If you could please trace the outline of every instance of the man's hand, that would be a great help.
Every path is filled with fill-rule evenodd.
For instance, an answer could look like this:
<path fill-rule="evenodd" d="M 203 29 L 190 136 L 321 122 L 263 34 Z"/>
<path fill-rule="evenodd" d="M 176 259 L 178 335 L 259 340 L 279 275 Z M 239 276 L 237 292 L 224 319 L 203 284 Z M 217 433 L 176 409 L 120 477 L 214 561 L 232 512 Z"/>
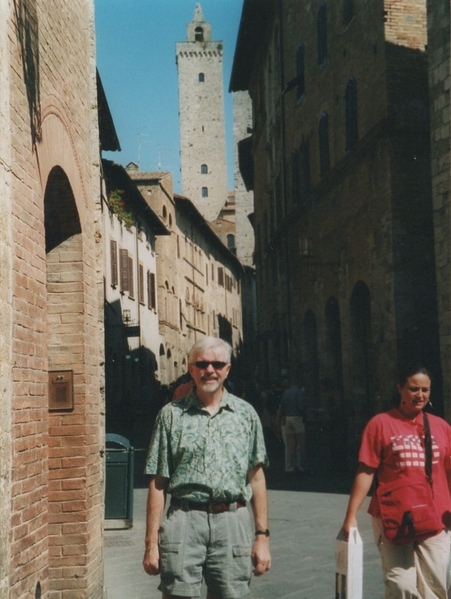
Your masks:
<path fill-rule="evenodd" d="M 255 576 L 261 576 L 271 568 L 271 559 L 269 547 L 269 540 L 266 536 L 258 535 L 255 540 L 253 546 L 251 555 L 254 568 L 253 572 Z"/>
<path fill-rule="evenodd" d="M 159 556 L 159 549 L 158 545 L 155 545 L 150 548 L 145 550 L 143 561 L 143 567 L 145 571 L 148 575 L 153 576 L 158 575 L 160 571 Z"/>

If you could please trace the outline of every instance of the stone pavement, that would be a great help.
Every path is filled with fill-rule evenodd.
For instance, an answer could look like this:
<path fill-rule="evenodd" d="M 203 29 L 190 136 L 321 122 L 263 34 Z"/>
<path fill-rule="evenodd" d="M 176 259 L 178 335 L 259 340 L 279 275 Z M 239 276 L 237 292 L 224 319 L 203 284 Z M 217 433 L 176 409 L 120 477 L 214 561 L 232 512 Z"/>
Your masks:
<path fill-rule="evenodd" d="M 335 599 L 334 577 L 334 556 L 335 540 L 344 516 L 351 484 L 351 477 L 348 473 L 320 472 L 306 476 L 294 475 L 284 475 L 280 448 L 271 456 L 271 465 L 268 471 L 269 505 L 273 569 L 262 577 L 254 578 L 251 583 L 251 598 L 256 599 Z M 147 576 L 142 569 L 141 563 L 144 545 L 146 488 L 135 489 L 133 528 L 128 530 L 105 530 L 105 582 L 107 590 L 107 599 L 160 599 L 162 594 L 157 591 L 158 579 Z M 379 557 L 372 538 L 370 518 L 366 513 L 367 499 L 359 516 L 360 533 L 364 544 L 364 566 L 363 599 L 382 599 L 384 592 Z"/>

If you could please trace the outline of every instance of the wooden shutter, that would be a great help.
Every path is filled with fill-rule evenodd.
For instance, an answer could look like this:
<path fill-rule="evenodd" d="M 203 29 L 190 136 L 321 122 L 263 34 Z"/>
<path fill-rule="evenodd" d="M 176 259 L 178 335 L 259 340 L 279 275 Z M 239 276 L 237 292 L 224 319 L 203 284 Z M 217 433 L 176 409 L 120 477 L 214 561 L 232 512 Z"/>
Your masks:
<path fill-rule="evenodd" d="M 134 300 L 134 279 L 133 262 L 133 258 L 129 256 L 128 259 L 128 271 L 129 291 L 129 297 Z"/>
<path fill-rule="evenodd" d="M 151 308 L 155 310 L 156 310 L 156 292 L 155 279 L 155 275 L 154 273 L 150 273 L 150 300 Z"/>
<path fill-rule="evenodd" d="M 124 292 L 129 290 L 129 276 L 128 271 L 129 267 L 128 258 L 128 250 L 124 249 L 120 249 L 119 253 L 120 281 L 120 291 Z"/>
<path fill-rule="evenodd" d="M 223 267 L 218 267 L 218 283 L 220 286 L 224 286 L 224 272 Z"/>
<path fill-rule="evenodd" d="M 116 287 L 118 283 L 118 270 L 117 247 L 117 242 L 113 240 L 110 240 L 110 249 L 111 271 L 111 286 Z"/>
<path fill-rule="evenodd" d="M 144 273 L 143 264 L 139 263 L 138 272 L 138 301 L 142 304 L 144 304 Z"/>

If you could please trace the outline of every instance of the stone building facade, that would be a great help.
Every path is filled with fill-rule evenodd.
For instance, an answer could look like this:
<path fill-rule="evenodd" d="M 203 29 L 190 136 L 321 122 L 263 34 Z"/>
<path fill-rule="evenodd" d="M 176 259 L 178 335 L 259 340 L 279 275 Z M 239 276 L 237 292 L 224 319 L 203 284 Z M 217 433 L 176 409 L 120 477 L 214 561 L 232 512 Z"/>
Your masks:
<path fill-rule="evenodd" d="M 451 67 L 450 44 L 450 4 L 447 0 L 436 2 L 428 2 L 428 49 L 429 71 L 429 90 L 431 125 L 431 153 L 432 179 L 437 287 L 437 296 L 439 320 L 441 359 L 443 374 L 443 385 L 444 397 L 449 398 L 451 394 L 451 336 L 451 313 L 450 296 L 451 274 L 451 240 L 450 217 L 451 186 L 450 131 L 451 108 L 450 101 Z M 451 419 L 451 405 L 448 401 L 445 405 L 446 416 Z"/>
<path fill-rule="evenodd" d="M 147 173 L 138 171 L 135 165 L 128 165 L 127 171 L 162 222 L 170 232 L 170 236 L 158 237 L 156 242 L 159 319 L 161 345 L 158 353 L 160 382 L 167 386 L 187 371 L 187 355 L 190 348 L 197 339 L 205 335 L 219 336 L 230 342 L 236 356 L 240 354 L 243 336 L 241 310 L 241 283 L 243 268 L 236 256 L 225 246 L 190 199 L 173 193 L 171 173 Z"/>
<path fill-rule="evenodd" d="M 443 412 L 436 303 L 431 187 L 426 46 L 427 41 L 426 8 L 424 0 L 382 0 L 300 3 L 296 0 L 244 0 L 230 88 L 234 91 L 249 90 L 253 105 L 253 130 L 244 178 L 253 181 L 255 209 L 257 293 L 259 310 L 259 369 L 264 382 L 278 381 L 286 372 L 304 377 L 312 415 L 328 407 L 319 380 L 330 378 L 348 407 L 350 436 L 354 437 L 373 413 L 391 404 L 397 364 L 409 360 L 424 361 L 436 375 L 436 411 Z"/>
<path fill-rule="evenodd" d="M 193 20 L 187 25 L 187 41 L 176 43 L 176 57 L 178 73 L 179 95 L 180 143 L 182 193 L 194 201 L 198 209 L 207 221 L 215 220 L 227 199 L 227 175 L 224 106 L 223 65 L 223 42 L 212 40 L 211 25 L 205 20 L 200 3 L 196 3 Z"/>
<path fill-rule="evenodd" d="M 159 309 L 157 293 L 157 255 L 156 242 L 157 236 L 170 234 L 136 186 L 123 167 L 108 160 L 102 160 L 104 182 L 103 205 L 103 234 L 105 261 L 105 383 L 106 405 L 106 432 L 119 434 L 129 439 L 134 447 L 143 448 L 149 441 L 149 427 L 161 405 L 159 401 L 160 390 L 157 380 L 159 373 L 159 351 L 161 340 L 159 332 Z M 137 453 L 136 459 L 145 457 Z M 140 472 L 144 469 L 143 463 Z"/>
<path fill-rule="evenodd" d="M 0 421 L 0 556 L 0 598 L 19 599 L 40 596 L 53 599 L 66 597 L 99 598 L 103 596 L 102 532 L 103 524 L 103 379 L 101 364 L 103 360 L 103 256 L 101 243 L 99 181 L 99 149 L 93 8 L 92 2 L 82 0 L 47 2 L 32 0 L 24 2 L 2 2 L 0 31 L 0 70 L 2 77 L 0 162 L 1 278 L 0 373 L 2 389 L 2 407 Z"/>

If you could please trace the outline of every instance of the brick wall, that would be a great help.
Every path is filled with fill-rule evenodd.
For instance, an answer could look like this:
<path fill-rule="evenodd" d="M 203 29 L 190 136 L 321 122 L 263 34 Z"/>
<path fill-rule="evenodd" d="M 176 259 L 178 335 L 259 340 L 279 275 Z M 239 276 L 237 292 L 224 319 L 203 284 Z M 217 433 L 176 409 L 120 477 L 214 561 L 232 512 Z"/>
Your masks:
<path fill-rule="evenodd" d="M 68 3 L 62 0 L 50 6 L 44 2 L 10 3 L 9 24 L 8 66 L 3 63 L 9 88 L 10 121 L 1 124 L 12 133 L 6 149 L 10 154 L 7 164 L 11 170 L 10 197 L 11 262 L 8 270 L 8 253 L 2 252 L 2 274 L 9 271 L 12 332 L 3 329 L 3 338 L 11 345 L 10 360 L 5 352 L 1 370 L 11 369 L 11 457 L 1 465 L 8 465 L 12 483 L 10 503 L 2 500 L 0 518 L 6 524 L 2 538 L 9 538 L 10 544 L 3 556 L 8 556 L 0 596 L 17 599 L 34 597 L 37 583 L 41 584 L 43 597 L 96 598 L 102 596 L 102 511 L 103 499 L 101 450 L 103 446 L 101 351 L 102 344 L 99 305 L 101 274 L 96 263 L 100 256 L 95 243 L 98 226 L 98 148 L 92 3 L 82 0 Z M 74 411 L 48 414 L 48 370 L 74 369 Z M 7 409 L 2 422 L 1 436 L 9 434 Z M 69 226 L 64 222 L 75 215 Z M 55 177 L 55 167 L 61 176 Z"/>
<path fill-rule="evenodd" d="M 444 397 L 449 399 L 451 391 L 451 376 L 450 372 L 451 354 L 451 323 L 450 286 L 451 282 L 450 265 L 451 248 L 450 243 L 450 195 L 451 191 L 450 176 L 450 131 L 449 127 L 451 110 L 450 101 L 451 66 L 450 49 L 450 8 L 448 0 L 428 3 L 428 47 L 429 69 L 429 89 L 431 124 L 431 156 L 434 211 L 434 225 L 438 307 L 440 326 L 440 344 L 444 383 Z M 445 406 L 447 418 L 451 418 L 451 406 L 448 400 Z"/>
<path fill-rule="evenodd" d="M 259 34 L 250 87 L 254 110 L 253 149 L 255 172 L 255 218 L 261 371 L 279 381 L 284 365 L 305 373 L 312 408 L 323 405 L 318 383 L 321 376 L 333 376 L 337 383 L 337 364 L 332 364 L 326 314 L 331 301 L 337 302 L 341 335 L 339 356 L 344 397 L 354 407 L 359 427 L 374 411 L 391 404 L 396 364 L 413 347 L 441 371 L 436 355 L 437 325 L 434 291 L 419 298 L 415 290 L 418 268 L 427 279 L 426 288 L 433 290 L 434 266 L 432 257 L 431 198 L 429 189 L 427 91 L 425 52 L 425 2 L 378 2 L 354 3 L 355 15 L 346 22 L 341 3 L 327 3 L 327 59 L 318 61 L 317 42 L 319 0 L 303 4 L 303 11 L 294 0 L 283 3 L 282 11 L 271 13 L 266 32 Z M 310 189 L 295 197 L 292 152 L 300 149 L 303 141 L 308 148 Z M 356 81 L 358 142 L 349 149 L 346 136 L 346 86 L 352 76 Z M 322 113 L 328 113 L 329 169 L 321 172 L 319 123 Z M 300 44 L 304 45 L 304 93 L 296 94 L 296 57 Z M 357 337 L 367 334 L 364 365 Z M 277 61 L 279 49 L 283 49 L 282 62 Z M 368 297 L 368 305 L 358 304 Z"/>

